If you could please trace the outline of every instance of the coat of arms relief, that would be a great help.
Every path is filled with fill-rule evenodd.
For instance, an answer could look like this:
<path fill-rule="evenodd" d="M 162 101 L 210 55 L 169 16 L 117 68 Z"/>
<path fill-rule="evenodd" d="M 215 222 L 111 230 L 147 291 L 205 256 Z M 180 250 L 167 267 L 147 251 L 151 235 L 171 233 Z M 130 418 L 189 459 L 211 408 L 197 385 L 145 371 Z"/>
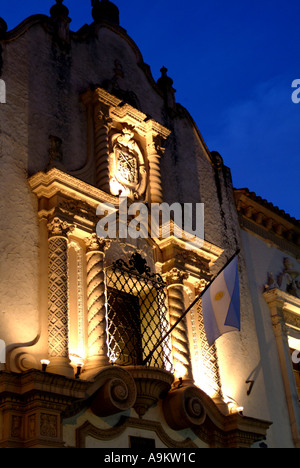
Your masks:
<path fill-rule="evenodd" d="M 147 183 L 147 172 L 144 157 L 138 143 L 134 138 L 134 133 L 131 127 L 127 126 L 124 126 L 121 132 L 114 134 L 111 138 L 111 150 L 109 158 L 110 190 L 113 195 L 127 197 L 133 200 L 137 200 L 142 198 L 145 192 Z"/>

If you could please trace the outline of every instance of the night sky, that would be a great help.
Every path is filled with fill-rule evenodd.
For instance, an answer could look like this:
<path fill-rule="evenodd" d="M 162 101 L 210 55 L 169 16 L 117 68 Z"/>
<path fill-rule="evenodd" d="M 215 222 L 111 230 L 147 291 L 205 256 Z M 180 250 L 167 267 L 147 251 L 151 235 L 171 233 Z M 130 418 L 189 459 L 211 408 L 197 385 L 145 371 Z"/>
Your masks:
<path fill-rule="evenodd" d="M 190 111 L 210 151 L 217 151 L 222 155 L 225 164 L 231 168 L 234 186 L 238 188 L 247 188 L 300 220 L 299 180 L 300 176 L 300 104 L 292 103 L 292 82 L 300 77 L 300 0 L 294 0 L 173 0 L 114 0 L 120 11 L 120 24 L 139 47 L 146 63 L 150 65 L 153 77 L 158 80 L 162 66 L 166 67 L 176 90 L 176 100 Z M 55 0 L 0 0 L 0 16 L 7 22 L 9 31 L 28 16 L 38 13 L 48 14 Z M 65 0 L 65 5 L 70 9 L 71 29 L 77 31 L 83 24 L 92 22 L 90 0 Z"/>

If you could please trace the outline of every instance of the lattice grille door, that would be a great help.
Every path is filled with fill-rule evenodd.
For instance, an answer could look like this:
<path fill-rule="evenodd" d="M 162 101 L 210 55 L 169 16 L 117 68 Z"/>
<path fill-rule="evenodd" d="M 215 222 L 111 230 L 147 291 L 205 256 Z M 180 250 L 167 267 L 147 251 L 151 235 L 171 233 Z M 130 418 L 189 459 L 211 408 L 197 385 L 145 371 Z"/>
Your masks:
<path fill-rule="evenodd" d="M 164 335 L 168 332 L 169 326 L 166 291 L 166 285 L 160 275 L 151 273 L 144 259 L 138 254 L 134 254 L 128 264 L 122 260 L 117 261 L 110 267 L 106 269 L 106 281 L 108 309 L 107 314 L 107 327 L 109 356 L 110 360 L 120 365 L 141 365 L 143 361 L 153 350 Z M 147 365 L 165 369 L 171 371 L 172 367 L 171 356 L 171 340 L 167 338 L 155 351 Z"/>

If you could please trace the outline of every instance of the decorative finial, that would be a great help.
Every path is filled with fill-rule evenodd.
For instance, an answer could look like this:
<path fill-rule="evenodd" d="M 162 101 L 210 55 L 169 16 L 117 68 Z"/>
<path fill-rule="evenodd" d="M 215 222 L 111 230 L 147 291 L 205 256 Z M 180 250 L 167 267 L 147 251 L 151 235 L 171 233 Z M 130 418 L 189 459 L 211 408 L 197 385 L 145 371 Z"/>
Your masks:
<path fill-rule="evenodd" d="M 167 76 L 167 73 L 168 69 L 164 66 L 163 66 L 160 71 L 161 71 L 161 76 L 158 80 L 158 84 L 162 87 L 166 88 L 167 87 L 172 87 L 173 83 L 173 81 L 171 78 Z"/>
<path fill-rule="evenodd" d="M 106 21 L 119 26 L 119 10 L 117 6 L 113 4 L 110 0 L 91 0 L 92 10 L 92 14 L 93 18 L 96 23 L 101 23 L 102 21 Z"/>
<path fill-rule="evenodd" d="M 68 8 L 64 5 L 63 4 L 63 0 L 56 0 L 56 5 L 53 5 L 50 10 L 51 17 L 55 19 L 55 18 L 60 17 L 68 17 L 69 13 L 69 12 Z"/>
<path fill-rule="evenodd" d="M 69 42 L 69 25 L 71 21 L 69 17 L 69 11 L 67 7 L 63 4 L 63 0 L 56 0 L 56 5 L 51 6 L 50 13 L 51 17 L 55 24 L 56 34 L 59 40 L 64 44 Z"/>
<path fill-rule="evenodd" d="M 7 30 L 7 24 L 4 19 L 0 17 L 0 39 L 4 36 Z"/>
<path fill-rule="evenodd" d="M 173 79 L 168 76 L 167 75 L 167 68 L 163 66 L 160 71 L 161 71 L 161 76 L 158 80 L 157 83 L 160 88 L 163 92 L 165 99 L 166 104 L 169 109 L 175 109 L 175 94 L 176 90 L 173 87 Z"/>

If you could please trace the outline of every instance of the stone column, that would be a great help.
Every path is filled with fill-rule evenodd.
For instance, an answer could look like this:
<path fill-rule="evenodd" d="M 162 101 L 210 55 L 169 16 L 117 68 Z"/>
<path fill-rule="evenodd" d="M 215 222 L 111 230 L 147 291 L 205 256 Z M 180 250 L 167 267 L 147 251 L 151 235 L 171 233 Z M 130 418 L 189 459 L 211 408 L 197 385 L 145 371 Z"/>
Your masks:
<path fill-rule="evenodd" d="M 52 222 L 48 224 L 48 244 L 49 248 L 48 253 L 49 258 L 48 269 L 48 350 L 50 364 L 47 368 L 50 372 L 65 375 L 69 377 L 74 377 L 74 372 L 69 359 L 69 323 L 68 290 L 68 234 L 74 227 L 56 217 Z"/>
<path fill-rule="evenodd" d="M 85 367 L 87 371 L 99 369 L 109 364 L 107 341 L 107 321 L 106 317 L 107 313 L 105 280 L 104 267 L 104 260 L 105 250 L 110 246 L 110 241 L 98 238 L 97 234 L 93 234 L 85 240 L 87 248 L 86 254 L 87 262 L 87 294 L 88 316 L 88 358 Z"/>
<path fill-rule="evenodd" d="M 94 119 L 95 123 L 95 150 L 96 172 L 96 181 L 97 187 L 106 192 L 110 194 L 109 177 L 109 143 L 108 134 L 112 120 L 109 118 L 108 111 L 103 110 L 100 106 L 96 106 Z"/>
<path fill-rule="evenodd" d="M 171 334 L 173 362 L 176 378 L 180 377 L 185 381 L 193 382 L 188 334 L 186 318 L 183 318 L 175 328 Z M 183 280 L 188 278 L 188 274 L 177 269 L 173 268 L 166 276 L 166 280 L 168 287 L 168 298 L 170 321 L 170 328 L 174 325 L 184 313 L 186 309 L 185 306 L 183 286 Z"/>
<path fill-rule="evenodd" d="M 150 193 L 150 197 L 151 203 L 159 203 L 159 204 L 163 202 L 163 198 L 161 177 L 160 158 L 163 153 L 163 149 L 159 146 L 154 138 L 153 140 L 148 146 L 148 156 L 150 172 L 149 175 Z"/>

